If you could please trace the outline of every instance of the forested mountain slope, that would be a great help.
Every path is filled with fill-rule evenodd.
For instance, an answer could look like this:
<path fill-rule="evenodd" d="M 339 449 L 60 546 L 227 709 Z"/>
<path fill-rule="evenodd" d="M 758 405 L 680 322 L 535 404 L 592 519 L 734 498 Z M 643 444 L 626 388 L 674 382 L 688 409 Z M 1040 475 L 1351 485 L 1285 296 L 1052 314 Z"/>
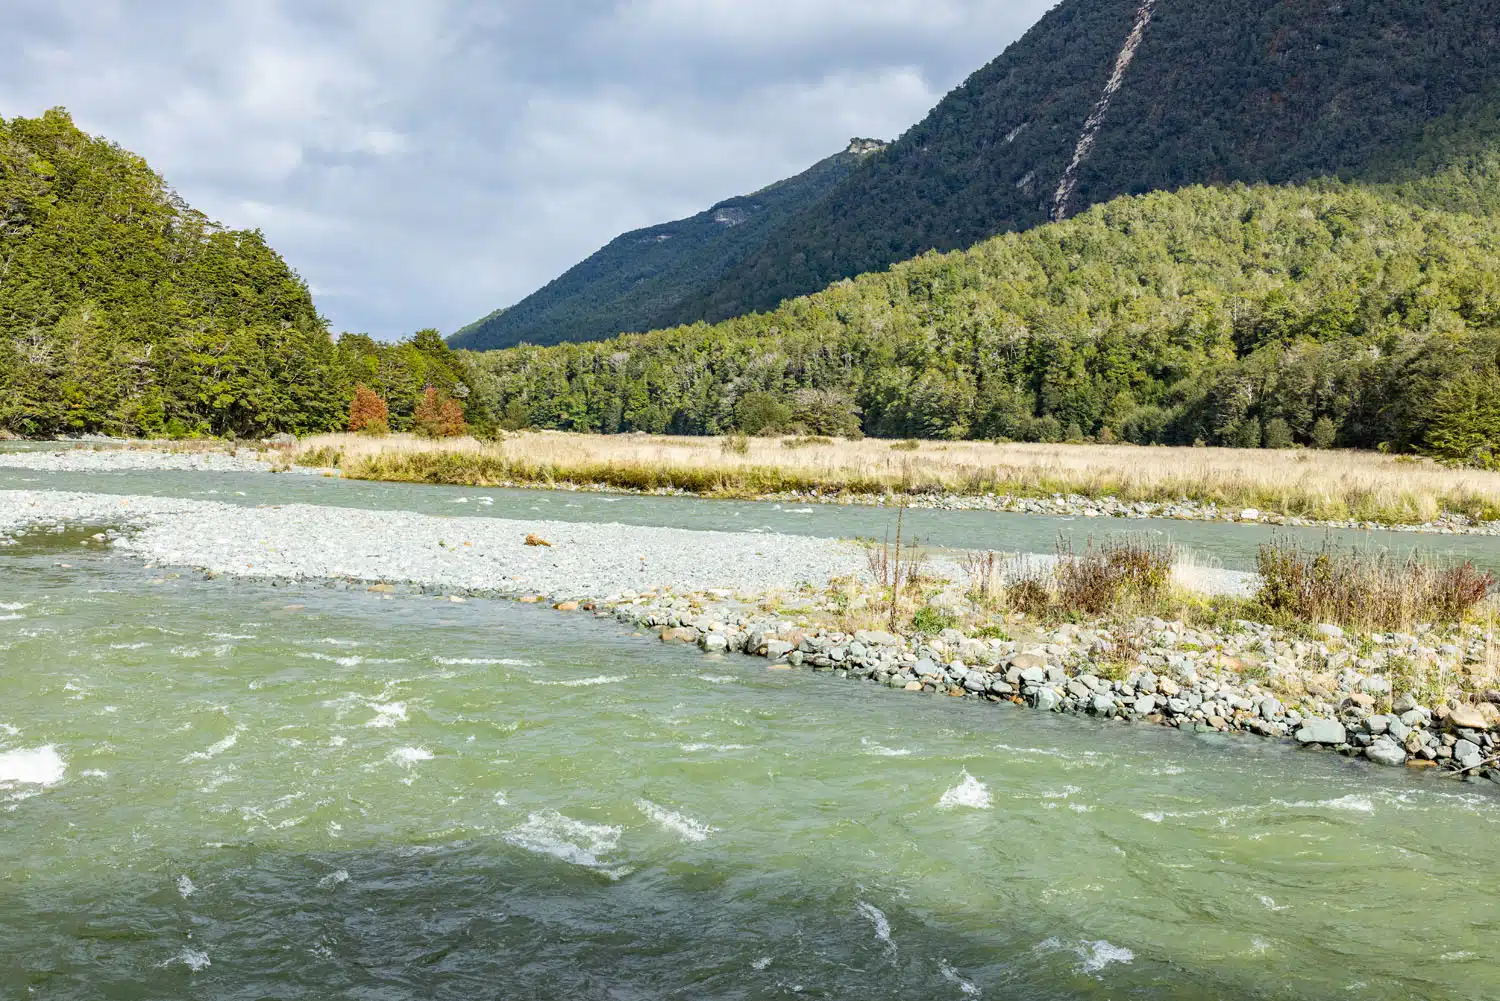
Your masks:
<path fill-rule="evenodd" d="M 1419 205 L 1496 205 L 1500 190 L 1500 158 L 1489 152 L 1431 177 L 1378 187 L 1319 181 L 1307 185 L 1195 187 L 1115 200 L 1065 221 L 991 239 L 965 252 L 931 254 L 845 282 L 770 312 L 589 344 L 517 349 L 471 356 L 487 393 L 514 423 L 575 430 L 711 432 L 777 429 L 930 437 L 1059 440 L 1066 438 L 1283 447 L 1300 444 L 1423 449 L 1486 462 L 1500 442 L 1500 348 L 1500 227 L 1494 217 Z"/>
<path fill-rule="evenodd" d="M 343 427 L 355 383 L 363 380 L 389 398 L 393 426 L 404 428 L 427 384 L 468 397 L 470 420 L 483 426 L 488 420 L 482 398 L 468 393 L 466 370 L 432 330 L 400 345 L 377 345 L 367 337 L 349 336 L 335 344 L 302 279 L 253 231 L 225 230 L 185 204 L 141 158 L 77 128 L 64 110 L 55 109 L 38 118 L 0 118 L 0 435 L 43 436 L 84 433 L 142 436 L 256 436 L 277 431 L 322 431 Z"/>
<path fill-rule="evenodd" d="M 1296 182 L 1324 175 L 1381 180 L 1409 172 L 1424 153 L 1447 162 L 1455 146 L 1443 129 L 1494 121 L 1500 75 L 1500 0 L 1065 0 L 996 60 L 976 73 L 884 153 L 872 157 L 824 199 L 787 222 L 687 310 L 682 319 L 718 319 L 773 307 L 785 298 L 817 291 L 835 280 L 880 269 L 930 249 L 960 249 L 998 233 L 1026 229 L 1120 195 L 1203 183 Z"/>
<path fill-rule="evenodd" d="M 543 345 L 608 337 L 623 332 L 649 330 L 685 321 L 684 303 L 708 295 L 726 271 L 756 252 L 767 236 L 796 212 L 818 202 L 866 156 L 881 148 L 876 141 L 855 139 L 846 151 L 824 160 L 798 176 L 777 183 L 751 195 L 732 198 L 689 218 L 624 234 L 540 290 L 510 308 L 500 310 L 456 332 L 449 339 L 452 346 L 482 350 L 512 346 L 521 342 Z"/>

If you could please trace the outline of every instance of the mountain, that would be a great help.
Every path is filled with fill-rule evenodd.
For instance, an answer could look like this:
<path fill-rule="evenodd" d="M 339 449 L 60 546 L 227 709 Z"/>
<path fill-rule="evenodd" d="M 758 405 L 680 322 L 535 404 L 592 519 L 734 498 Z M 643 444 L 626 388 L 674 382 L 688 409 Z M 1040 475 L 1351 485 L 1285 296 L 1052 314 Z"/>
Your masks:
<path fill-rule="evenodd" d="M 455 332 L 448 340 L 455 347 L 481 350 L 507 347 L 521 343 L 544 344 L 599 339 L 625 331 L 649 330 L 690 319 L 682 304 L 709 295 L 724 273 L 755 254 L 768 236 L 798 212 L 818 202 L 865 159 L 885 146 L 876 140 L 854 139 L 845 151 L 822 161 L 805 172 L 751 194 L 726 200 L 690 218 L 626 233 L 537 292 L 512 307 L 498 311 Z"/>
<path fill-rule="evenodd" d="M 519 348 L 469 357 L 487 394 L 513 421 L 566 431 L 716 433 L 731 431 L 1059 441 L 1078 439 L 1246 447 L 1339 446 L 1423 451 L 1489 466 L 1500 458 L 1500 214 L 1500 172 L 1500 144 L 1468 151 L 1432 175 L 1377 185 L 1322 179 L 1299 185 L 1220 185 L 1121 197 L 1068 219 L 987 240 L 966 251 L 927 255 L 846 281 L 768 312 L 585 344 Z"/>
<path fill-rule="evenodd" d="M 1492 127 L 1500 91 L 1500 0 L 1064 0 L 994 62 L 979 70 L 890 148 L 865 162 L 823 200 L 802 210 L 678 314 L 680 319 L 717 319 L 775 307 L 780 301 L 933 250 L 961 249 L 1000 232 L 1023 230 L 1125 194 L 1235 181 L 1289 183 L 1320 176 L 1379 179 L 1410 172 L 1411 161 L 1454 144 L 1433 123 L 1462 127 L 1486 119 Z"/>

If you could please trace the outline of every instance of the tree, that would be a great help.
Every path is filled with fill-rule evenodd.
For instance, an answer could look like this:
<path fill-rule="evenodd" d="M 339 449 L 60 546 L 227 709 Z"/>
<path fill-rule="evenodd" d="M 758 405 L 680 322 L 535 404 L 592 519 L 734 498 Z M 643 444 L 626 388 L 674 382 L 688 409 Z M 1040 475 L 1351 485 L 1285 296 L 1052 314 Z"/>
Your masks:
<path fill-rule="evenodd" d="M 428 386 L 416 407 L 413 416 L 413 429 L 419 436 L 431 438 L 444 438 L 461 436 L 467 432 L 462 403 L 438 392 L 436 387 Z"/>
<path fill-rule="evenodd" d="M 360 383 L 356 388 L 349 412 L 348 429 L 352 432 L 378 436 L 388 435 L 390 431 L 388 406 L 377 393 Z"/>
<path fill-rule="evenodd" d="M 1500 465 L 1500 374 L 1492 370 L 1464 373 L 1448 382 L 1432 401 L 1427 442 L 1428 450 L 1437 457 L 1490 468 Z"/>

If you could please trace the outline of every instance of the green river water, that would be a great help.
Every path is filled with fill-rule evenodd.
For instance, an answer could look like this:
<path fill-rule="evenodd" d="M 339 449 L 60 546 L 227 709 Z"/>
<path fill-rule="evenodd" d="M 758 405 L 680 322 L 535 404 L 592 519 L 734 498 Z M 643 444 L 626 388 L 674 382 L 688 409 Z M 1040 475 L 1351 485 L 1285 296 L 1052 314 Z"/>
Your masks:
<path fill-rule="evenodd" d="M 708 657 L 625 634 L 616 624 L 521 605 L 169 576 L 65 534 L 38 533 L 0 555 L 0 997 L 65 999 L 454 998 L 1500 998 L 1499 798 L 1487 790 L 1264 742 L 1097 722 L 900 693 L 818 674 L 767 671 L 757 659 Z"/>

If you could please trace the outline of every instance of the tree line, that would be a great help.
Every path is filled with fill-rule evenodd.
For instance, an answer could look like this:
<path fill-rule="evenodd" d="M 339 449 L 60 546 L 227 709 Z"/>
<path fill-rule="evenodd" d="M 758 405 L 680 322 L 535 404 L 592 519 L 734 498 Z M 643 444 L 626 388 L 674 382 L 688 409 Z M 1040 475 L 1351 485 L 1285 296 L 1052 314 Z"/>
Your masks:
<path fill-rule="evenodd" d="M 355 386 L 363 381 L 389 401 L 392 429 L 409 429 L 428 387 L 466 409 L 469 423 L 481 430 L 492 424 L 464 364 L 431 329 L 400 345 L 381 345 L 351 334 L 335 341 L 302 279 L 266 243 L 260 232 L 227 230 L 186 205 L 141 158 L 78 129 L 64 110 L 54 109 L 37 118 L 0 119 L 0 434 L 38 437 L 88 433 L 148 437 L 256 437 L 282 431 L 300 434 L 344 428 Z"/>
<path fill-rule="evenodd" d="M 1500 231 L 1487 213 L 1435 209 L 1423 203 L 1493 206 L 1499 172 L 1495 156 L 1398 189 L 1320 181 L 1308 185 L 1203 187 L 1117 199 L 1068 221 L 986 241 L 968 251 L 927 255 L 786 303 L 772 312 L 589 343 L 468 355 L 468 360 L 502 424 L 580 431 L 710 434 L 735 430 L 1035 441 L 1087 440 L 1248 447 L 1332 446 L 1426 451 L 1485 463 L 1500 443 L 1485 397 L 1500 378 Z"/>

